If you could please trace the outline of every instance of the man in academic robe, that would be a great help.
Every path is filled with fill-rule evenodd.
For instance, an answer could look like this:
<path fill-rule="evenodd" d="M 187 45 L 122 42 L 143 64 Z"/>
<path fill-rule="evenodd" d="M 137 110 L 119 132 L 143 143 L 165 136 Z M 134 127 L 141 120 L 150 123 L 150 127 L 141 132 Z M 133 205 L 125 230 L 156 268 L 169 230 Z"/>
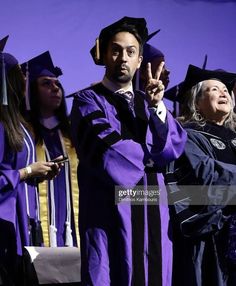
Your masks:
<path fill-rule="evenodd" d="M 157 187 L 157 172 L 165 168 L 166 164 L 180 156 L 183 150 L 187 135 L 166 109 L 162 99 L 165 87 L 159 79 L 164 63 L 162 62 L 153 77 L 150 64 L 147 68 L 149 83 L 146 89 L 146 95 L 142 92 L 133 90 L 132 79 L 142 60 L 142 48 L 148 34 L 145 19 L 125 17 L 103 29 L 91 51 L 95 63 L 106 67 L 105 75 L 102 82 L 81 91 L 75 96 L 71 113 L 72 135 L 75 147 L 80 160 L 78 168 L 78 179 L 80 191 L 80 211 L 79 226 L 81 241 L 82 275 L 82 285 L 166 285 L 170 285 L 171 261 L 167 259 L 165 253 L 171 251 L 171 245 L 163 250 L 163 245 L 168 239 L 168 208 L 161 207 L 165 200 L 165 194 L 162 189 Z M 153 204 L 148 200 L 151 193 L 155 195 Z M 134 188 L 138 188 L 140 196 L 134 197 Z M 125 202 L 119 202 L 120 198 L 125 198 Z"/>

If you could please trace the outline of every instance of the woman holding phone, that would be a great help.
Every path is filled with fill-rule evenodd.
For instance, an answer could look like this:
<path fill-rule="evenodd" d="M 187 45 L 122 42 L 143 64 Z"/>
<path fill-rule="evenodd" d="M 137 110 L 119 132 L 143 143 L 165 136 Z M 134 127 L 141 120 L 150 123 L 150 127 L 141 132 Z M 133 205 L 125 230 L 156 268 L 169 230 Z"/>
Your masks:
<path fill-rule="evenodd" d="M 40 201 L 44 242 L 45 246 L 79 246 L 78 229 L 78 195 L 79 195 L 76 170 L 77 166 L 77 158 L 70 139 L 70 125 L 67 114 L 63 88 L 57 77 L 62 74 L 60 69 L 54 66 L 49 52 L 47 51 L 21 65 L 29 83 L 29 107 L 30 122 L 32 125 L 36 136 L 37 148 L 37 157 L 50 161 L 62 154 L 64 155 L 63 162 L 64 166 L 61 169 L 59 176 L 47 184 L 40 184 Z"/>
<path fill-rule="evenodd" d="M 23 247 L 33 245 L 42 246 L 42 241 L 39 210 L 37 186 L 38 180 L 41 181 L 54 178 L 59 172 L 59 165 L 53 162 L 39 161 L 36 162 L 35 147 L 32 134 L 30 128 L 21 115 L 20 111 L 20 107 L 25 95 L 25 80 L 23 74 L 16 58 L 10 54 L 1 52 L 0 49 L 0 100 L 0 139 L 1 143 L 0 150 L 0 249 L 0 276 L 6 285 L 21 285 Z"/>

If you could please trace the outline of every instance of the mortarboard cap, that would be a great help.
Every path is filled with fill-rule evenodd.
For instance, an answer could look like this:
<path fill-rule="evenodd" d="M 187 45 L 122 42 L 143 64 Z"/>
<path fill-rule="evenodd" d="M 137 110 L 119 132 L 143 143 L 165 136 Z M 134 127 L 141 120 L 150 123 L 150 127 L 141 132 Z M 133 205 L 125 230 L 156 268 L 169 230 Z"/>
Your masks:
<path fill-rule="evenodd" d="M 44 76 L 53 77 L 57 77 L 63 74 L 60 68 L 54 66 L 52 59 L 50 55 L 49 51 L 47 51 L 41 54 L 22 64 L 21 65 L 22 70 L 26 77 L 26 98 L 25 96 L 26 108 L 28 110 L 30 110 L 30 103 L 29 99 L 30 95 L 29 87 L 29 83 L 35 80 L 40 77 Z"/>
<path fill-rule="evenodd" d="M 142 65 L 146 66 L 147 63 L 152 61 L 155 58 L 160 58 L 164 57 L 164 55 L 160 50 L 149 44 L 147 42 L 151 39 L 158 33 L 160 32 L 160 29 L 158 29 L 158 30 L 154 32 L 149 35 L 148 35 L 146 43 L 144 44 L 143 51 L 143 56 Z"/>
<path fill-rule="evenodd" d="M 12 55 L 8 53 L 4 53 L 0 52 L 0 72 L 2 76 L 2 68 L 4 64 L 5 68 L 5 71 L 6 73 L 10 71 L 9 70 L 18 64 L 18 60 Z"/>
<path fill-rule="evenodd" d="M 125 16 L 116 22 L 102 29 L 100 33 L 99 38 L 96 39 L 96 43 L 95 45 L 90 51 L 91 54 L 96 65 L 104 65 L 102 57 L 107 45 L 109 41 L 116 33 L 120 32 L 125 31 L 129 32 L 133 34 L 137 34 L 139 37 L 138 41 L 142 44 L 146 42 L 148 35 L 148 31 L 146 25 L 146 20 L 143 18 L 137 18 L 129 17 Z"/>
<path fill-rule="evenodd" d="M 3 52 L 4 49 L 9 36 L 8 34 L 7 36 L 0 40 L 0 52 Z"/>
<path fill-rule="evenodd" d="M 0 52 L 0 76 L 1 94 L 1 104 L 6 106 L 8 105 L 7 86 L 7 75 L 10 70 L 15 66 L 18 65 L 18 62 L 16 58 L 12 55 L 8 53 L 6 53 Z"/>
<path fill-rule="evenodd" d="M 167 90 L 164 95 L 165 98 L 170 100 L 176 102 L 176 101 L 181 103 L 185 100 L 183 100 L 183 95 L 180 93 L 185 90 L 183 89 L 184 81 L 183 81 L 178 84 Z M 203 61 L 202 69 L 205 70 L 206 68 L 208 57 L 207 53 L 204 58 L 204 63 Z"/>
<path fill-rule="evenodd" d="M 22 64 L 21 65 L 22 70 L 25 75 L 28 70 L 29 74 L 29 80 L 32 81 L 42 76 L 58 77 L 58 76 L 62 75 L 62 72 L 60 68 L 54 66 L 52 59 L 50 55 L 49 51 L 47 51 L 41 54 Z"/>
<path fill-rule="evenodd" d="M 147 42 L 151 39 L 162 30 L 159 29 L 157 30 L 152 33 L 148 35 L 146 42 Z"/>
<path fill-rule="evenodd" d="M 230 92 L 232 91 L 233 86 L 236 79 L 236 75 L 235 73 L 231 73 L 221 70 L 210 70 L 202 69 L 193 65 L 189 65 L 185 79 L 181 88 L 181 94 L 183 95 L 194 86 L 198 83 L 206 80 L 213 79 L 217 79 L 224 83 Z"/>
<path fill-rule="evenodd" d="M 3 53 L 3 51 L 4 49 L 9 36 L 7 36 L 0 40 L 0 75 L 1 95 L 1 104 L 6 106 L 8 105 L 7 86 L 7 74 L 14 66 L 18 65 L 18 62 L 16 58 L 12 55 L 8 53 Z"/>
<path fill-rule="evenodd" d="M 2 70 L 3 66 L 5 67 L 5 71 L 6 73 L 13 67 L 18 64 L 18 60 L 12 55 L 8 53 L 3 53 L 3 51 L 4 49 L 9 36 L 9 35 L 0 40 L 0 74 L 2 78 Z"/>
<path fill-rule="evenodd" d="M 143 58 L 142 65 L 145 65 L 145 67 L 147 63 L 152 61 L 155 58 L 160 58 L 164 57 L 164 54 L 158 49 L 151 45 L 147 43 L 145 43 L 143 50 Z"/>
<path fill-rule="evenodd" d="M 181 103 L 185 102 L 185 95 L 188 90 L 189 90 L 198 83 L 205 80 L 212 79 L 217 79 L 224 83 L 230 92 L 232 91 L 234 84 L 236 80 L 236 74 L 228 72 L 225 71 L 220 69 L 216 70 L 210 70 L 202 69 L 193 65 L 189 65 L 186 75 L 185 80 L 182 82 L 166 91 L 164 96 L 168 99 L 173 101 L 177 101 Z"/>

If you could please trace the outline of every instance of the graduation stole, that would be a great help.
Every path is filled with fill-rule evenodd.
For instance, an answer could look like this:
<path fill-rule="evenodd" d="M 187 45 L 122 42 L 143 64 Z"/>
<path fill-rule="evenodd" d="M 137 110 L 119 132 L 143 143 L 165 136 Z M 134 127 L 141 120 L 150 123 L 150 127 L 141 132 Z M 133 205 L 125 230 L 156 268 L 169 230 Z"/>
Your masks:
<path fill-rule="evenodd" d="M 70 169 L 70 181 L 72 201 L 72 209 L 74 217 L 75 229 L 77 242 L 78 248 L 80 244 L 78 229 L 78 225 L 79 203 L 79 192 L 77 178 L 77 166 L 78 162 L 77 157 L 75 150 L 71 145 L 70 140 L 61 134 L 61 143 L 65 154 L 63 155 L 67 155 L 69 159 Z M 39 190 L 40 214 L 41 224 L 43 233 L 44 245 L 46 246 L 50 246 L 49 230 L 50 220 L 49 210 L 48 197 L 48 186 L 49 182 L 46 180 L 39 184 L 38 188 Z M 36 148 L 37 160 L 42 161 L 46 161 L 46 148 L 44 143 L 41 145 L 37 144 Z"/>

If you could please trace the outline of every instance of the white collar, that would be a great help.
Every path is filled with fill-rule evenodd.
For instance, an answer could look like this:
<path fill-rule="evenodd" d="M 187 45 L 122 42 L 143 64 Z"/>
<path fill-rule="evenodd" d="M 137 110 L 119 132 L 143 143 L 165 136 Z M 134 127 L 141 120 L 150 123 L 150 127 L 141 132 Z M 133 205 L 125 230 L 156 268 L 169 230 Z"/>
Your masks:
<path fill-rule="evenodd" d="M 52 116 L 48 118 L 40 118 L 40 123 L 45 127 L 48 129 L 52 129 L 56 127 L 58 124 L 59 126 L 59 122 L 56 116 Z"/>
<path fill-rule="evenodd" d="M 105 76 L 104 75 L 104 79 L 103 77 L 102 83 L 105 87 L 111 91 L 116 93 L 119 92 L 123 93 L 129 91 L 133 94 L 134 94 L 133 88 L 132 81 L 131 81 L 129 86 L 126 88 L 122 88 L 118 87 L 115 83 L 111 81 Z"/>

